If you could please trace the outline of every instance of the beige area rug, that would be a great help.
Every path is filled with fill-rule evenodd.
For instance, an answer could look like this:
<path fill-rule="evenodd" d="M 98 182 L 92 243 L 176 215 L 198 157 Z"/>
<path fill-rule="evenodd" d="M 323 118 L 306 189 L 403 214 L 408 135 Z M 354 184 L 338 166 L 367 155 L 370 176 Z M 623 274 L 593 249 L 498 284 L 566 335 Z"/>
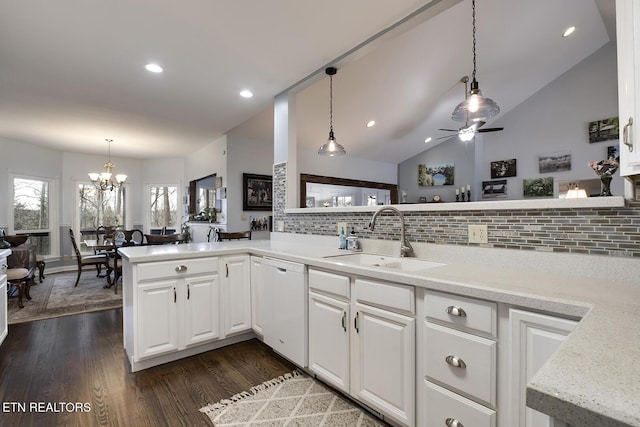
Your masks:
<path fill-rule="evenodd" d="M 36 280 L 37 284 L 30 289 L 31 300 L 23 299 L 24 309 L 19 309 L 17 296 L 8 300 L 8 323 L 12 324 L 101 310 L 122 307 L 122 290 L 121 285 L 116 295 L 113 288 L 107 289 L 102 288 L 107 283 L 105 278 L 96 277 L 94 269 L 82 273 L 78 287 L 74 287 L 77 272 L 47 274 L 42 284 Z"/>
<path fill-rule="evenodd" d="M 216 427 L 265 426 L 325 426 L 329 427 L 374 426 L 386 426 L 386 424 L 319 382 L 299 371 L 294 372 L 268 381 L 245 392 L 240 393 L 227 400 L 205 406 L 199 410 L 206 414 Z"/>

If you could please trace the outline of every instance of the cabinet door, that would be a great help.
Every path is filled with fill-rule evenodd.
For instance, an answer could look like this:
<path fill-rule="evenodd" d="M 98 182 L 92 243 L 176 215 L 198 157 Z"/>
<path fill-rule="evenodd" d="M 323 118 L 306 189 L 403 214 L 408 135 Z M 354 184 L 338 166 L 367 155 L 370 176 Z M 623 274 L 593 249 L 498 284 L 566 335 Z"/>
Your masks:
<path fill-rule="evenodd" d="M 345 392 L 349 393 L 349 377 L 350 355 L 349 348 L 350 316 L 349 303 L 315 293 L 309 292 L 309 366 L 311 370 L 329 384 Z"/>
<path fill-rule="evenodd" d="M 0 345 L 8 335 L 8 324 L 7 301 L 7 277 L 4 273 L 0 272 Z"/>
<path fill-rule="evenodd" d="M 186 279 L 185 284 L 186 288 L 183 297 L 186 302 L 185 307 L 184 346 L 187 347 L 220 338 L 220 312 L 219 289 L 219 281 L 217 273 L 212 275 L 200 276 Z"/>
<path fill-rule="evenodd" d="M 352 340 L 353 344 L 352 367 L 352 395 L 400 423 L 410 426 L 414 425 L 415 401 L 415 319 L 410 317 L 360 304 L 355 304 L 356 311 L 353 326 L 355 330 Z"/>
<path fill-rule="evenodd" d="M 640 109 L 640 4 L 635 0 L 616 0 L 616 19 L 617 35 L 618 87 L 620 138 L 620 176 L 640 175 L 640 134 L 637 130 L 640 125 L 638 113 Z M 631 118 L 634 124 L 625 128 Z"/>
<path fill-rule="evenodd" d="M 549 359 L 569 333 L 574 329 L 577 323 L 574 321 L 515 309 L 511 309 L 509 316 L 511 335 L 511 353 L 512 361 L 511 366 L 512 390 L 511 395 L 513 399 L 512 406 L 512 424 L 524 427 L 535 427 L 554 426 L 552 419 L 546 415 L 526 407 L 526 385 L 544 363 Z"/>
<path fill-rule="evenodd" d="M 251 259 L 250 275 L 251 291 L 251 308 L 252 328 L 255 333 L 261 336 L 263 335 L 263 318 L 264 290 L 265 282 L 264 277 L 265 271 L 263 267 L 263 258 L 252 256 Z"/>
<path fill-rule="evenodd" d="M 223 276 L 223 298 L 224 304 L 222 308 L 225 320 L 225 335 L 246 331 L 251 329 L 251 295 L 250 272 L 250 259 L 249 255 L 240 255 L 236 256 L 230 256 L 222 258 L 221 273 Z"/>
<path fill-rule="evenodd" d="M 139 360 L 179 350 L 178 321 L 178 280 L 169 280 L 149 282 L 138 287 L 137 292 L 136 333 L 137 343 L 135 350 L 135 359 Z"/>

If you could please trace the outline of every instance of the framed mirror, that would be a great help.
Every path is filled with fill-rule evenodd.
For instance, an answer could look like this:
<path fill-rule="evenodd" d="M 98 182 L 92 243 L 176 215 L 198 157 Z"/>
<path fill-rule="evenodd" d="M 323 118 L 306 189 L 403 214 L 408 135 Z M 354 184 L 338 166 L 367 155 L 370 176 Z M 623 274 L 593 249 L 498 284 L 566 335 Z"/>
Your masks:
<path fill-rule="evenodd" d="M 215 173 L 189 182 L 189 214 L 193 215 L 197 214 L 207 208 L 216 209 L 217 191 L 221 186 L 222 178 L 219 178 Z"/>
<path fill-rule="evenodd" d="M 375 205 L 398 204 L 398 188 L 396 184 L 391 184 L 376 182 L 330 177 L 306 174 L 300 174 L 300 200 L 299 204 L 301 208 L 324 207 L 341 207 Z"/>

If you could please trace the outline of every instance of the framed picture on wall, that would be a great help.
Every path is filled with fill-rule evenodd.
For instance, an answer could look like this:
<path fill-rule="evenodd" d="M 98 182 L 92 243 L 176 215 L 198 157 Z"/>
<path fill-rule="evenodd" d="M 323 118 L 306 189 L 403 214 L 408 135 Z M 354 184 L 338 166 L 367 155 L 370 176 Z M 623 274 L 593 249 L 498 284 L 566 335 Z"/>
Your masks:
<path fill-rule="evenodd" d="M 607 147 L 607 159 L 613 158 L 617 160 L 619 160 L 620 154 L 620 150 L 619 145 L 615 145 Z"/>
<path fill-rule="evenodd" d="M 511 159 L 507 160 L 494 161 L 490 162 L 491 176 L 492 179 L 496 179 L 516 176 L 516 159 Z"/>
<path fill-rule="evenodd" d="M 539 169 L 539 173 L 549 173 L 556 172 L 567 171 L 571 170 L 571 151 L 559 151 L 548 153 L 538 155 Z"/>
<path fill-rule="evenodd" d="M 589 122 L 588 126 L 589 142 L 590 143 L 612 140 L 619 139 L 619 118 L 617 117 Z"/>
<path fill-rule="evenodd" d="M 482 181 L 482 198 L 507 198 L 507 181 L 505 178 L 504 180 L 486 181 Z"/>
<path fill-rule="evenodd" d="M 439 164 L 418 164 L 418 186 L 431 186 L 454 185 L 454 163 L 443 163 Z"/>
<path fill-rule="evenodd" d="M 554 197 L 554 177 L 547 177 L 543 178 L 523 179 L 523 195 L 525 198 L 544 197 Z"/>
<path fill-rule="evenodd" d="M 243 210 L 264 211 L 272 210 L 272 176 L 243 173 Z"/>

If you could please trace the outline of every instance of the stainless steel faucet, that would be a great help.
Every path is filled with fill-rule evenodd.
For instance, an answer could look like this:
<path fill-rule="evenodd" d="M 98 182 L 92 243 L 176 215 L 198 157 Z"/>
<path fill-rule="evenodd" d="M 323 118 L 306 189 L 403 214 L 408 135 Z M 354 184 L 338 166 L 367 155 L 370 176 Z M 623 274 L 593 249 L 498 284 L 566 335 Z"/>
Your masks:
<path fill-rule="evenodd" d="M 396 208 L 390 206 L 386 206 L 377 210 L 373 215 L 368 228 L 373 232 L 375 228 L 375 221 L 379 214 L 386 211 L 390 212 L 395 213 L 399 216 L 401 224 L 400 247 L 400 256 L 403 257 L 411 256 L 413 253 L 413 249 L 410 243 L 406 237 L 405 223 L 403 213 Z"/>

